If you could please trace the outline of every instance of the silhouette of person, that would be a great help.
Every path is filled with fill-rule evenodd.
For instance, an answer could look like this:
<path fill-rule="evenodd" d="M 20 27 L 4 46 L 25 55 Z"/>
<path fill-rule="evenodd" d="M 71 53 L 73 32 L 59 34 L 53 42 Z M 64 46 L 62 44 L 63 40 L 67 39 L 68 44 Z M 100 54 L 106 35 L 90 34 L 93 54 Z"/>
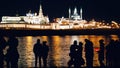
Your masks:
<path fill-rule="evenodd" d="M 18 68 L 18 64 L 19 54 L 17 49 L 18 43 L 18 39 L 13 36 L 10 36 L 8 41 L 7 44 L 9 46 L 9 50 L 8 48 L 6 56 L 7 66 L 9 68 L 9 67 L 14 68 Z M 11 65 L 11 66 L 10 67 L 10 65 Z"/>
<path fill-rule="evenodd" d="M 81 68 L 81 65 L 85 64 L 84 63 L 84 59 L 82 57 L 82 50 L 83 48 L 82 47 L 83 43 L 81 42 L 79 42 L 78 48 L 75 59 L 75 68 Z"/>
<path fill-rule="evenodd" d="M 85 55 L 87 68 L 93 68 L 93 55 L 94 57 L 93 50 L 93 44 L 90 40 L 86 39 L 85 40 Z"/>
<path fill-rule="evenodd" d="M 70 54 L 69 52 L 70 60 L 68 62 L 68 67 L 70 68 L 73 64 L 75 68 L 76 66 L 75 67 L 76 63 L 75 65 L 75 60 L 77 53 L 78 48 L 77 41 L 75 39 L 73 43 L 70 47 Z"/>
<path fill-rule="evenodd" d="M 42 50 L 43 54 L 42 56 L 44 67 L 45 68 L 47 67 L 47 60 L 49 49 L 48 45 L 46 43 L 48 42 L 44 41 L 43 42 L 42 46 L 43 44 L 43 52 Z"/>
<path fill-rule="evenodd" d="M 120 48 L 119 44 L 120 46 L 120 41 L 119 40 L 115 40 L 115 43 L 114 48 L 115 46 L 114 51 L 114 68 L 120 68 L 120 63 L 119 65 L 120 61 L 120 55 L 118 53 L 120 52 Z"/>
<path fill-rule="evenodd" d="M 43 50 L 42 45 L 40 42 L 40 39 L 37 39 L 37 41 L 34 45 L 33 50 L 35 57 L 35 67 L 37 67 L 37 61 L 39 58 L 39 67 L 41 67 L 41 62 L 42 54 Z"/>
<path fill-rule="evenodd" d="M 117 58 L 116 57 L 117 61 L 117 66 L 120 68 L 120 63 L 119 65 L 120 61 L 120 55 L 118 55 L 118 54 L 120 51 L 120 38 L 116 45 L 117 47 L 117 53 L 116 52 Z"/>
<path fill-rule="evenodd" d="M 114 49 L 115 51 L 114 47 L 115 48 L 114 44 L 115 46 L 115 42 L 112 38 L 109 43 L 106 47 L 106 66 L 109 67 L 113 67 L 114 55 Z"/>
<path fill-rule="evenodd" d="M 104 64 L 104 44 L 105 46 L 104 41 L 102 38 L 100 41 L 99 39 L 100 49 L 98 52 L 98 58 L 100 65 L 100 67 L 104 68 L 102 67 L 106 66 Z"/>
<path fill-rule="evenodd" d="M 4 57 L 3 50 L 6 46 L 6 42 L 4 38 L 2 37 L 4 36 L 0 36 L 0 68 L 3 68 L 4 62 Z"/>

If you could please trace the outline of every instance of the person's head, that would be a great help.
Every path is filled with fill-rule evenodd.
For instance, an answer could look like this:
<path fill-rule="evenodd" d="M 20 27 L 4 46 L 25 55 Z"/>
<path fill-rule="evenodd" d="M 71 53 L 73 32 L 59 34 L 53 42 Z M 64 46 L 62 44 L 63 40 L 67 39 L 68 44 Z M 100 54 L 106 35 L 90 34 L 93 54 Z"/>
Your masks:
<path fill-rule="evenodd" d="M 110 39 L 110 43 L 114 43 L 114 40 L 112 39 Z"/>
<path fill-rule="evenodd" d="M 101 43 L 103 43 L 105 41 L 102 39 L 98 41 Z"/>
<path fill-rule="evenodd" d="M 90 40 L 86 39 L 85 38 L 85 42 L 88 42 Z"/>
<path fill-rule="evenodd" d="M 81 42 L 79 42 L 79 45 L 82 46 L 84 44 Z"/>
<path fill-rule="evenodd" d="M 47 42 L 48 41 L 43 41 L 43 45 L 45 45 Z"/>
<path fill-rule="evenodd" d="M 74 43 L 72 44 L 77 45 L 77 40 L 74 40 Z"/>
<path fill-rule="evenodd" d="M 40 43 L 40 39 L 37 39 L 37 43 Z"/>

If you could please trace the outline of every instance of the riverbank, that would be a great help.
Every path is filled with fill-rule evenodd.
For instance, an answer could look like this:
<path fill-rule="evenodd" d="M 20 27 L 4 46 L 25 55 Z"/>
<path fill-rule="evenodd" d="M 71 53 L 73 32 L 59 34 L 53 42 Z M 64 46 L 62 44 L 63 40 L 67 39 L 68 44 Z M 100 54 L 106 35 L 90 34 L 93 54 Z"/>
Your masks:
<path fill-rule="evenodd" d="M 19 36 L 34 36 L 45 35 L 49 36 L 50 35 L 120 35 L 120 29 L 72 29 L 58 30 L 44 29 L 39 29 L 41 30 L 35 29 L 37 30 L 33 29 L 35 30 L 31 29 L 0 29 L 0 34 L 6 36 L 12 35 Z"/>

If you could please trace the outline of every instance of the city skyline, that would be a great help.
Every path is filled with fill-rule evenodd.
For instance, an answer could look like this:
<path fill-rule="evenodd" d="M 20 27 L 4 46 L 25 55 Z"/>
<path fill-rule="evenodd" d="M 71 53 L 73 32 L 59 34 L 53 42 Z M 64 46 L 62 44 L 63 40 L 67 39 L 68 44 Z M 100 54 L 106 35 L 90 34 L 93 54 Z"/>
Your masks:
<path fill-rule="evenodd" d="M 119 17 L 120 19 L 119 1 L 115 0 L 114 1 L 112 0 L 108 1 L 110 0 L 104 0 L 106 1 L 102 0 L 98 1 L 94 0 L 89 1 L 83 0 L 57 0 L 59 1 L 55 0 L 41 0 L 42 8 L 43 6 L 43 11 L 44 15 L 48 15 L 50 17 L 48 18 L 54 19 L 52 18 L 60 17 L 65 16 L 63 17 L 68 17 L 68 12 L 69 8 L 74 9 L 76 6 L 78 9 L 83 8 L 83 19 L 90 20 L 94 18 L 96 20 L 100 20 L 100 21 L 102 20 L 109 21 L 109 22 L 113 20 L 119 22 L 120 22 Z M 15 14 L 24 15 L 30 10 L 33 12 L 37 12 L 37 14 L 39 10 L 40 0 L 16 0 L 18 1 L 14 0 L 11 1 L 7 0 L 2 0 L 0 6 L 0 16 L 15 16 Z"/>

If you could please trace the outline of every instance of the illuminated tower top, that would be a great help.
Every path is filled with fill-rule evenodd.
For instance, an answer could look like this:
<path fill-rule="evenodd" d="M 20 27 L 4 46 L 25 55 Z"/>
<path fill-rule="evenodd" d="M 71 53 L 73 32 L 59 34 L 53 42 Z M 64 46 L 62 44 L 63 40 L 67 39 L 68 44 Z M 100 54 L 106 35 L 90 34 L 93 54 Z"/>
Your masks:
<path fill-rule="evenodd" d="M 80 10 L 80 16 L 82 20 L 82 7 Z"/>
<path fill-rule="evenodd" d="M 77 10 L 77 8 L 75 7 L 73 15 L 78 15 Z"/>
<path fill-rule="evenodd" d="M 69 20 L 71 17 L 71 9 L 69 7 Z"/>
<path fill-rule="evenodd" d="M 41 18 L 43 17 L 42 6 L 40 3 L 39 15 Z"/>

